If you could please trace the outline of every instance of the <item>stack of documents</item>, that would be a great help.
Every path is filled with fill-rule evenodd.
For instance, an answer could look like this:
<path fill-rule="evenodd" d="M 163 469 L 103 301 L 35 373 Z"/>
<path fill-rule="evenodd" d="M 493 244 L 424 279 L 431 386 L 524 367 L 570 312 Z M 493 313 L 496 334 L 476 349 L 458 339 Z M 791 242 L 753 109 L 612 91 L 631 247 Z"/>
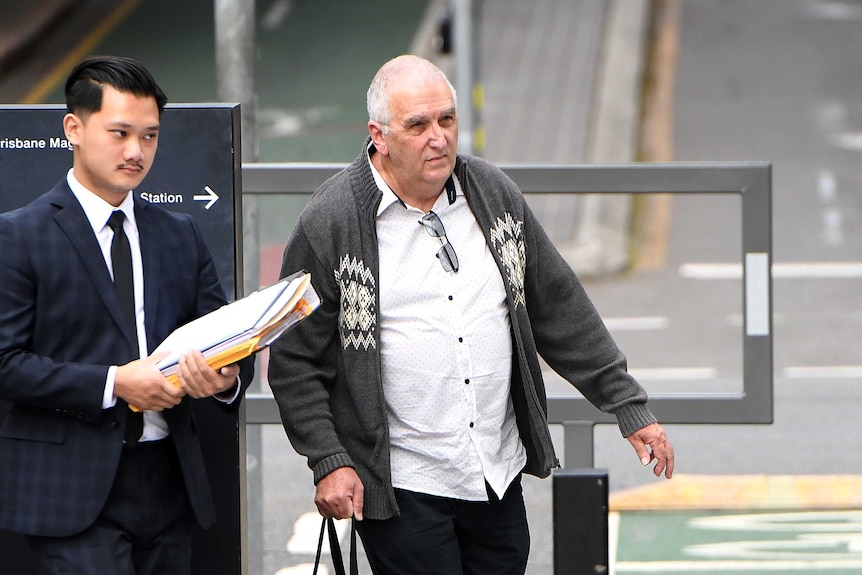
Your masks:
<path fill-rule="evenodd" d="M 190 351 L 200 350 L 211 367 L 216 370 L 246 357 L 266 347 L 308 315 L 319 305 L 320 301 L 310 282 L 312 276 L 305 272 L 299 272 L 268 287 L 263 288 L 180 327 L 170 334 L 153 352 L 169 351 L 169 355 L 156 364 L 169 381 L 178 385 L 178 365 L 180 356 Z"/>

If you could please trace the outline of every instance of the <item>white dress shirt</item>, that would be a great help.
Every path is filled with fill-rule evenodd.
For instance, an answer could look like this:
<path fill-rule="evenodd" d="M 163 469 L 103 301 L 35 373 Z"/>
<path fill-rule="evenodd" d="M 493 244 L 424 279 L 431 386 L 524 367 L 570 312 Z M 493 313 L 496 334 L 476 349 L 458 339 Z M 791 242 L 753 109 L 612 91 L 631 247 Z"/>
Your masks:
<path fill-rule="evenodd" d="M 506 293 L 500 273 L 456 179 L 456 200 L 451 206 L 444 192 L 432 208 L 444 224 L 447 237 L 456 252 L 460 267 L 458 272 L 446 272 L 436 256 L 442 244 L 418 223 L 425 212 L 402 204 L 372 165 L 372 171 L 383 196 L 377 215 L 377 231 L 380 260 L 380 333 L 383 386 L 390 432 L 392 482 L 395 487 L 428 494 L 465 500 L 483 501 L 488 499 L 486 484 L 501 498 L 527 461 L 518 432 L 510 395 L 512 348 Z"/>
<path fill-rule="evenodd" d="M 107 224 L 111 214 L 118 209 L 124 211 L 125 217 L 123 228 L 129 240 L 132 257 L 132 265 L 135 296 L 136 324 L 139 347 L 139 357 L 146 357 L 148 348 L 144 323 L 144 279 L 139 236 L 134 214 L 132 193 L 127 194 L 123 202 L 116 208 L 85 188 L 75 177 L 71 168 L 67 175 L 67 181 L 73 193 L 81 205 L 98 241 L 108 269 L 113 277 L 112 263 L 110 252 L 113 232 Z M 168 435 L 168 426 L 160 412 L 144 411 L 144 425 L 143 434 L 140 441 L 149 441 L 161 439 Z M 116 366 L 111 366 L 108 372 L 103 398 L 103 408 L 109 408 L 115 405 L 114 386 Z"/>

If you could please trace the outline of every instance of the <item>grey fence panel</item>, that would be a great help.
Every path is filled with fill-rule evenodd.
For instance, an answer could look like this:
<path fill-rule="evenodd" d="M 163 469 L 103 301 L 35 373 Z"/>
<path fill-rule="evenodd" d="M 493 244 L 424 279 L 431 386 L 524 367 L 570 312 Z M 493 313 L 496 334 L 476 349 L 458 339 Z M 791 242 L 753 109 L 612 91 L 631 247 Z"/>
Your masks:
<path fill-rule="evenodd" d="M 650 194 L 659 193 L 682 194 L 728 194 L 741 196 L 742 246 L 744 309 L 741 337 L 743 341 L 743 386 L 739 393 L 708 393 L 652 396 L 649 406 L 663 423 L 688 424 L 716 424 L 771 423 L 773 418 L 773 366 L 771 256 L 771 164 L 762 162 L 737 163 L 685 163 L 586 165 L 505 165 L 500 167 L 525 193 L 600 194 Z M 343 168 L 344 164 L 243 164 L 243 194 L 309 194 L 322 182 Z M 580 396 L 553 396 L 548 397 L 549 423 L 561 424 L 574 422 L 589 423 L 613 423 L 616 419 L 598 411 Z M 258 394 L 247 396 L 245 422 L 253 424 L 280 423 L 277 406 L 271 396 Z M 580 464 L 593 456 L 580 457 Z"/>

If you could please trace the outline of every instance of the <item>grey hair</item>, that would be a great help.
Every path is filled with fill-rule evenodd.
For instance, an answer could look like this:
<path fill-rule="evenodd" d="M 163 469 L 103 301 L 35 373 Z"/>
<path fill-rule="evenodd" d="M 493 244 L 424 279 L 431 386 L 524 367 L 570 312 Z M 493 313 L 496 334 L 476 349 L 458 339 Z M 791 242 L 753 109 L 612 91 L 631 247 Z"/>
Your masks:
<path fill-rule="evenodd" d="M 392 115 L 390 96 L 390 86 L 395 79 L 406 73 L 414 74 L 425 79 L 444 79 L 452 95 L 453 103 L 457 107 L 456 91 L 444 73 L 434 64 L 428 60 L 418 56 L 408 54 L 399 56 L 388 61 L 377 71 L 367 91 L 367 108 L 369 120 L 379 122 L 384 133 L 388 133 Z"/>

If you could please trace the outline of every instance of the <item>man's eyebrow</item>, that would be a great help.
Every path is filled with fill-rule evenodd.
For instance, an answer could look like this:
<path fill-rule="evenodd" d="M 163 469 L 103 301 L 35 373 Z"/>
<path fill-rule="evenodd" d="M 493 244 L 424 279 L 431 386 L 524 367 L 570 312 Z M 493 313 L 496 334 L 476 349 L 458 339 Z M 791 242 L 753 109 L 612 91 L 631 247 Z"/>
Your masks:
<path fill-rule="evenodd" d="M 406 117 L 403 121 L 404 125 L 413 125 L 426 122 L 433 117 L 437 118 L 447 116 L 452 116 L 456 115 L 456 110 L 455 106 L 434 114 L 419 114 Z"/>
<path fill-rule="evenodd" d="M 127 122 L 119 121 L 113 121 L 109 122 L 108 126 L 112 128 L 116 128 L 128 130 L 134 128 L 133 124 Z M 144 128 L 144 131 L 158 131 L 160 128 L 160 124 L 154 124 Z"/>
<path fill-rule="evenodd" d="M 408 116 L 404 118 L 404 125 L 410 125 L 426 122 L 428 118 L 428 116 L 421 114 L 416 114 L 418 115 Z"/>

